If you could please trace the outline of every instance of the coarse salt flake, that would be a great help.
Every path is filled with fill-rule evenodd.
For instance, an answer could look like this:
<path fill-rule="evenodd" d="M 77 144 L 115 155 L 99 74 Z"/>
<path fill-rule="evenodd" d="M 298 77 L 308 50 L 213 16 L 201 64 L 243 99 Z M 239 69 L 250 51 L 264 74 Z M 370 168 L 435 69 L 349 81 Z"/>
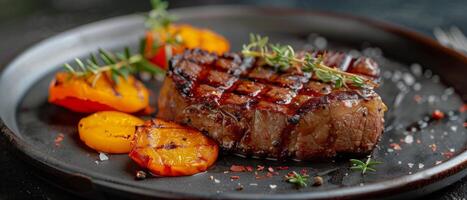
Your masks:
<path fill-rule="evenodd" d="M 404 140 L 405 143 L 409 144 L 413 143 L 414 140 L 412 135 L 407 135 Z"/>
<path fill-rule="evenodd" d="M 424 168 L 424 164 L 420 163 L 418 165 L 419 170 L 420 169 Z"/>
<path fill-rule="evenodd" d="M 104 161 L 109 159 L 107 155 L 106 154 L 101 152 L 100 154 L 99 152 L 99 160 Z"/>

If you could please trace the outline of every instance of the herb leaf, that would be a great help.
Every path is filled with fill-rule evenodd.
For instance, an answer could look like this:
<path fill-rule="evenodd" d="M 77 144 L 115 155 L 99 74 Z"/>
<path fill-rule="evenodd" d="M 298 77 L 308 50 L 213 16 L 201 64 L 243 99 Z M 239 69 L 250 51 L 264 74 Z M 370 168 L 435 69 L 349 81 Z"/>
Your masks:
<path fill-rule="evenodd" d="M 278 70 L 284 71 L 292 66 L 296 67 L 298 71 L 302 71 L 314 73 L 317 78 L 322 81 L 328 83 L 333 83 L 336 88 L 344 87 L 348 87 L 348 84 L 357 87 L 373 87 L 377 85 L 371 81 L 371 80 L 358 75 L 341 71 L 337 69 L 331 68 L 323 64 L 323 54 L 315 58 L 307 52 L 303 58 L 298 58 L 295 53 L 294 49 L 290 45 L 270 44 L 268 43 L 269 39 L 256 34 L 250 34 L 250 43 L 243 45 L 242 54 L 247 57 L 258 57 L 263 58 L 266 63 L 274 67 Z"/>
<path fill-rule="evenodd" d="M 175 19 L 176 21 L 176 17 L 168 13 L 167 9 L 168 7 L 168 2 L 159 0 L 151 0 L 152 9 L 149 13 L 147 18 L 145 22 L 146 27 L 149 29 L 162 29 L 160 28 L 166 29 Z"/>
<path fill-rule="evenodd" d="M 372 161 L 370 156 L 368 159 L 364 162 L 360 160 L 354 159 L 350 159 L 350 161 L 352 165 L 350 168 L 350 169 L 355 170 L 362 171 L 360 172 L 364 175 L 367 171 L 369 171 L 375 172 L 376 170 L 376 169 L 372 167 L 379 164 L 382 164 L 383 162 L 376 161 Z"/>
<path fill-rule="evenodd" d="M 149 73 L 153 75 L 158 74 L 165 74 L 165 71 L 158 67 L 154 65 L 147 60 L 140 54 L 136 54 L 132 55 L 129 48 L 125 48 L 124 55 L 118 56 L 115 54 L 107 51 L 103 49 L 99 49 L 98 56 L 91 54 L 90 59 L 86 60 L 86 62 L 76 58 L 75 61 L 79 68 L 79 70 L 74 69 L 72 66 L 67 63 L 64 66 L 68 73 L 77 77 L 87 77 L 91 75 L 96 75 L 96 77 L 99 77 L 107 72 L 114 83 L 118 84 L 119 77 L 122 77 L 126 80 L 130 74 L 143 71 Z M 101 58 L 101 60 L 105 65 L 99 65 L 97 57 Z"/>
<path fill-rule="evenodd" d="M 305 174 L 300 174 L 294 171 L 290 173 L 288 174 L 290 175 L 285 176 L 287 182 L 294 184 L 297 188 L 304 187 L 306 187 L 308 182 L 308 179 L 309 175 Z"/>

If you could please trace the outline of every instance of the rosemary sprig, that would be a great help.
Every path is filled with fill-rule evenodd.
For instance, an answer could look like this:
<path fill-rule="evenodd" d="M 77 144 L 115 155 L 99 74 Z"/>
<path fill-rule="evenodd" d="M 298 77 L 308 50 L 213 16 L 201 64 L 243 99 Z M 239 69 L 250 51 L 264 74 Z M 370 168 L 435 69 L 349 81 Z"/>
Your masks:
<path fill-rule="evenodd" d="M 308 182 L 308 179 L 309 175 L 305 174 L 300 174 L 294 171 L 290 174 L 285 176 L 287 182 L 294 184 L 297 188 L 304 187 L 306 187 Z"/>
<path fill-rule="evenodd" d="M 90 58 L 84 61 L 77 58 L 75 60 L 78 69 L 73 68 L 70 64 L 66 63 L 64 67 L 70 74 L 76 77 L 87 77 L 91 75 L 95 75 L 92 82 L 94 87 L 96 81 L 102 76 L 102 74 L 110 76 L 114 83 L 118 84 L 119 77 L 123 77 L 125 80 L 131 74 L 138 72 L 147 72 L 151 74 L 165 74 L 165 71 L 147 61 L 141 54 L 134 54 L 132 55 L 129 48 L 125 48 L 124 53 L 122 54 L 117 54 L 107 51 L 103 49 L 99 49 L 97 55 L 91 53 Z"/>
<path fill-rule="evenodd" d="M 384 163 L 382 162 L 377 161 L 373 161 L 372 162 L 371 157 L 367 157 L 369 158 L 364 162 L 360 160 L 354 159 L 350 159 L 350 161 L 352 164 L 351 168 L 350 169 L 355 170 L 362 171 L 360 172 L 364 175 L 367 171 L 369 171 L 375 172 L 377 170 L 374 168 L 372 168 L 376 165 Z"/>
<path fill-rule="evenodd" d="M 369 79 L 350 73 L 345 72 L 334 68 L 329 67 L 323 64 L 323 56 L 316 58 L 308 53 L 305 54 L 304 58 L 298 58 L 295 53 L 294 49 L 290 45 L 270 44 L 268 43 L 269 39 L 256 34 L 250 34 L 250 43 L 243 45 L 242 53 L 244 56 L 255 57 L 262 57 L 266 63 L 282 71 L 287 70 L 290 66 L 296 67 L 298 71 L 313 72 L 319 80 L 328 83 L 333 83 L 336 88 L 344 87 L 348 87 L 349 84 L 356 87 L 376 87 L 375 83 Z"/>

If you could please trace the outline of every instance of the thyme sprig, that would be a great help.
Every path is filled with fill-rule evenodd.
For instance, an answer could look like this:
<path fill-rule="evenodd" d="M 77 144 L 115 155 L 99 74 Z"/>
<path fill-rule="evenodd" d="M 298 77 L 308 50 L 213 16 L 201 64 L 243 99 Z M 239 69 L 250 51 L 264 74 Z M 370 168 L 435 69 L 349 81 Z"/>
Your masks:
<path fill-rule="evenodd" d="M 286 181 L 293 184 L 298 188 L 302 187 L 306 187 L 308 182 L 309 175 L 305 174 L 300 174 L 294 171 L 291 172 L 291 173 L 285 176 Z"/>
<path fill-rule="evenodd" d="M 159 0 L 151 0 L 152 9 L 148 14 L 147 19 L 146 17 L 145 24 L 146 28 L 151 29 L 167 29 L 170 25 L 171 23 L 177 19 L 174 15 L 170 14 L 167 10 L 168 6 L 168 2 Z"/>
<path fill-rule="evenodd" d="M 148 14 L 145 21 L 145 25 L 147 30 L 147 37 L 141 40 L 142 45 L 145 51 L 140 54 L 150 57 L 161 48 L 165 51 L 166 59 L 167 61 L 172 55 L 172 45 L 179 45 L 183 43 L 181 35 L 177 32 L 171 32 L 169 28 L 173 22 L 177 20 L 177 17 L 171 14 L 167 11 L 168 5 L 168 1 L 156 0 L 151 0 L 152 10 Z"/>
<path fill-rule="evenodd" d="M 315 74 L 318 79 L 327 83 L 333 83 L 336 88 L 352 86 L 357 87 L 374 87 L 377 85 L 371 80 L 355 74 L 349 73 L 333 68 L 326 66 L 323 62 L 323 57 L 318 55 L 317 59 L 307 52 L 303 58 L 297 57 L 293 48 L 289 45 L 269 44 L 269 39 L 256 34 L 250 34 L 250 43 L 243 45 L 242 54 L 249 57 L 258 57 L 263 58 L 266 63 L 267 64 L 272 66 L 279 70 L 284 71 L 293 66 L 299 71 L 311 72 Z"/>
<path fill-rule="evenodd" d="M 351 165 L 350 169 L 355 170 L 362 171 L 360 172 L 364 175 L 367 171 L 369 171 L 375 172 L 377 170 L 373 167 L 376 165 L 384 163 L 382 162 L 376 161 L 372 161 L 370 156 L 369 156 L 365 162 L 360 160 L 354 159 L 350 159 L 350 162 L 352 163 L 352 167 Z"/>
<path fill-rule="evenodd" d="M 73 68 L 70 64 L 66 63 L 64 67 L 70 74 L 76 77 L 86 77 L 94 75 L 93 86 L 98 79 L 104 74 L 109 76 L 117 85 L 120 77 L 127 79 L 129 75 L 138 72 L 147 72 L 154 75 L 157 74 L 164 74 L 166 72 L 152 64 L 147 60 L 140 54 L 134 54 L 132 55 L 129 48 L 125 48 L 124 53 L 122 54 L 118 54 L 107 51 L 103 49 L 99 49 L 97 54 L 90 53 L 90 58 L 84 61 L 80 59 L 76 58 L 75 62 L 78 68 L 77 69 Z"/>

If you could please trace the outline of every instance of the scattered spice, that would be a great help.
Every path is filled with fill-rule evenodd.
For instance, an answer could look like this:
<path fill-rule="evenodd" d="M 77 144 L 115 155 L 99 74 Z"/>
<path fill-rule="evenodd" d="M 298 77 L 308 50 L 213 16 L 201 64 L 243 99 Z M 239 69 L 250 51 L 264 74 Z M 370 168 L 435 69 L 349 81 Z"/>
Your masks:
<path fill-rule="evenodd" d="M 409 144 L 413 143 L 414 139 L 412 135 L 408 135 L 404 138 L 404 142 L 408 144 Z"/>
<path fill-rule="evenodd" d="M 230 179 L 233 180 L 237 180 L 241 178 L 238 176 L 231 176 Z"/>
<path fill-rule="evenodd" d="M 270 172 L 267 172 L 266 177 L 270 178 L 271 177 L 274 175 Z"/>
<path fill-rule="evenodd" d="M 252 172 L 253 171 L 253 167 L 251 166 L 247 166 L 245 167 L 248 172 Z"/>
<path fill-rule="evenodd" d="M 429 145 L 429 147 L 433 150 L 431 151 L 436 152 L 437 148 L 437 145 L 433 143 L 434 144 Z"/>
<path fill-rule="evenodd" d="M 414 95 L 414 100 L 416 103 L 420 103 L 422 101 L 422 97 L 419 95 Z"/>
<path fill-rule="evenodd" d="M 236 188 L 235 189 L 235 190 L 240 191 L 244 189 L 243 185 L 239 184 L 238 184 Z"/>
<path fill-rule="evenodd" d="M 107 155 L 104 153 L 100 152 L 99 155 L 99 159 L 100 161 L 104 161 L 109 159 Z"/>
<path fill-rule="evenodd" d="M 424 168 L 424 164 L 423 163 L 419 163 L 418 166 L 419 170 L 420 169 Z"/>
<path fill-rule="evenodd" d="M 290 168 L 287 166 L 277 166 L 276 169 L 279 170 L 287 170 Z"/>
<path fill-rule="evenodd" d="M 246 171 L 246 168 L 244 166 L 238 165 L 233 165 L 230 167 L 230 171 L 235 172 L 242 172 Z"/>
<path fill-rule="evenodd" d="M 257 167 L 257 171 L 263 171 L 265 167 L 261 165 L 258 165 Z"/>
<path fill-rule="evenodd" d="M 62 141 L 63 141 L 64 137 L 64 134 L 60 133 L 59 133 L 56 137 L 54 141 L 55 145 L 55 146 L 59 147 L 60 146 Z"/>
<path fill-rule="evenodd" d="M 460 111 L 462 113 L 467 111 L 467 104 L 462 105 L 459 109 L 459 113 Z"/>
<path fill-rule="evenodd" d="M 274 172 L 274 169 L 272 167 L 268 167 L 268 171 L 272 173 Z"/>
<path fill-rule="evenodd" d="M 320 176 L 315 176 L 313 179 L 313 186 L 321 186 L 324 182 L 322 177 Z"/>
<path fill-rule="evenodd" d="M 396 143 L 391 143 L 389 146 L 395 150 L 401 150 L 402 149 L 400 145 Z"/>
<path fill-rule="evenodd" d="M 147 173 L 141 170 L 139 170 L 136 172 L 135 179 L 138 180 L 142 180 L 146 179 L 147 175 Z"/>
<path fill-rule="evenodd" d="M 432 117 L 433 119 L 438 120 L 443 119 L 445 116 L 445 114 L 441 111 L 437 109 L 434 111 L 433 110 Z"/>

